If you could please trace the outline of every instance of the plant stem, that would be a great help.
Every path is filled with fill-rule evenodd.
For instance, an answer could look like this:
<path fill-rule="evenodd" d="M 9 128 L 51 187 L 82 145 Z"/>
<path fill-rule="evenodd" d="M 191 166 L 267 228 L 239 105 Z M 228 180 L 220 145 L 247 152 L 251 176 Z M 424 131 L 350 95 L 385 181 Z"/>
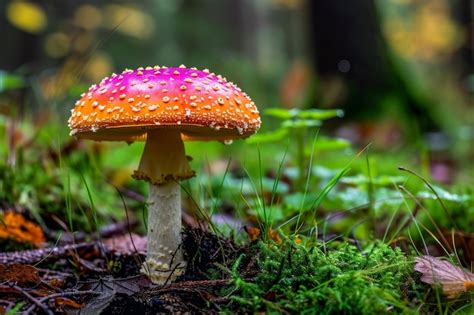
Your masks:
<path fill-rule="evenodd" d="M 295 131 L 296 135 L 297 155 L 298 170 L 299 172 L 297 180 L 297 187 L 298 191 L 302 191 L 304 189 L 306 174 L 305 148 L 305 129 L 299 129 Z"/>

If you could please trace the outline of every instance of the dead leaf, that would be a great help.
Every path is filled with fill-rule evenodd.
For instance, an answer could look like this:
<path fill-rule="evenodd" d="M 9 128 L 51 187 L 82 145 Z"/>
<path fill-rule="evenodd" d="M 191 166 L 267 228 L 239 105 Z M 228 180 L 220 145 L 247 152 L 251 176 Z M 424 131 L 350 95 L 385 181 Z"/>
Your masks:
<path fill-rule="evenodd" d="M 436 257 L 430 256 L 422 256 L 416 258 L 416 264 L 414 269 L 422 274 L 421 281 L 433 285 L 439 284 L 442 285 L 443 293 L 449 298 L 454 298 L 469 290 L 474 290 L 474 274 L 456 266 L 446 260 L 442 260 Z"/>
<path fill-rule="evenodd" d="M 37 269 L 33 266 L 20 264 L 14 264 L 8 265 L 0 264 L 0 281 L 11 281 L 15 282 L 20 285 L 28 285 L 37 284 L 40 280 Z"/>
<path fill-rule="evenodd" d="M 55 278 L 53 279 L 52 279 L 47 283 L 51 286 L 55 288 L 62 288 L 65 284 L 65 280 L 63 279 Z"/>
<path fill-rule="evenodd" d="M 106 271 L 105 269 L 98 266 L 92 262 L 82 258 L 78 256 L 77 258 L 76 256 L 77 261 L 82 269 L 81 271 L 84 272 L 92 271 L 100 273 Z"/>
<path fill-rule="evenodd" d="M 145 255 L 147 247 L 147 239 L 145 236 L 141 236 L 134 233 L 122 235 L 107 239 L 103 242 L 107 249 L 121 255 L 126 255 L 141 254 Z"/>
<path fill-rule="evenodd" d="M 93 315 L 100 314 L 111 302 L 115 298 L 115 294 L 111 292 L 107 292 L 109 293 L 104 293 L 100 295 L 92 297 L 80 310 L 76 309 L 68 310 L 67 314 L 80 315 Z"/>
<path fill-rule="evenodd" d="M 21 293 L 11 287 L 7 285 L 0 285 L 0 294 L 17 294 L 21 295 Z"/>
<path fill-rule="evenodd" d="M 152 284 L 146 276 L 143 275 L 135 277 L 122 279 L 115 279 L 111 277 L 105 277 L 95 282 L 84 283 L 78 290 L 91 290 L 102 294 L 93 297 L 86 303 L 80 311 L 71 310 L 70 314 L 91 315 L 99 314 L 106 308 L 107 308 L 114 298 L 119 294 L 124 294 L 128 296 L 131 296 L 145 289 L 149 289 Z"/>
<path fill-rule="evenodd" d="M 82 304 L 80 304 L 73 300 L 68 298 L 63 297 L 59 297 L 54 299 L 55 303 L 57 306 L 67 306 L 76 309 L 78 309 L 82 308 Z"/>
<path fill-rule="evenodd" d="M 38 297 L 44 297 L 49 295 L 53 293 L 50 289 L 42 285 L 39 286 L 39 287 L 28 292 L 31 294 Z"/>

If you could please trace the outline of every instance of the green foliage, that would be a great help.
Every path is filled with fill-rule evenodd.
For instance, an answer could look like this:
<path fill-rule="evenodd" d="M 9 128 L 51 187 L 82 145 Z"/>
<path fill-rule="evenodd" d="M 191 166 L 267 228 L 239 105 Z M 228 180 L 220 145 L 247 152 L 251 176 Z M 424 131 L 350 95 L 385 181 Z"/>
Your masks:
<path fill-rule="evenodd" d="M 0 200 L 8 205 L 23 207 L 31 211 L 42 226 L 51 228 L 54 221 L 50 219 L 54 215 L 64 222 L 69 221 L 70 230 L 94 231 L 102 224 L 111 218 L 119 219 L 125 215 L 116 191 L 111 185 L 104 185 L 105 176 L 100 169 L 100 156 L 92 154 L 91 150 L 85 150 L 71 142 L 57 144 L 62 150 L 57 150 L 55 141 L 53 137 L 57 136 L 57 125 L 52 124 L 29 132 L 35 135 L 35 141 L 16 144 L 14 162 L 0 160 Z M 29 133 L 24 132 L 24 138 L 30 137 Z M 22 131 L 27 128 L 17 129 Z"/>
<path fill-rule="evenodd" d="M 449 191 L 440 187 L 434 186 L 438 196 L 430 191 L 425 190 L 418 192 L 416 197 L 420 199 L 425 210 L 419 216 L 420 221 L 424 223 L 431 229 L 433 226 L 427 212 L 432 216 L 434 222 L 440 226 L 447 230 L 452 229 L 465 232 L 474 233 L 474 225 L 472 224 L 472 220 L 466 220 L 466 218 L 474 218 L 474 191 L 470 188 L 454 188 Z M 442 200 L 442 205 L 438 198 L 438 197 Z"/>
<path fill-rule="evenodd" d="M 298 172 L 297 187 L 301 190 L 303 190 L 308 167 L 310 166 L 310 160 L 315 150 L 331 150 L 349 147 L 350 143 L 342 139 L 336 139 L 325 137 L 319 143 L 318 138 L 319 131 L 315 134 L 309 133 L 313 128 L 322 126 L 322 121 L 333 118 L 343 116 L 343 111 L 338 109 L 332 110 L 309 109 L 303 110 L 295 108 L 291 109 L 271 108 L 264 111 L 267 115 L 281 120 L 279 128 L 272 132 L 262 133 L 258 134 L 247 140 L 249 144 L 258 143 L 269 143 L 281 141 L 289 137 L 294 138 L 295 147 L 293 152 L 295 156 L 295 161 L 298 168 Z M 312 146 L 308 144 L 308 139 L 313 139 Z"/>
<path fill-rule="evenodd" d="M 281 119 L 285 121 L 290 120 L 300 119 L 305 120 L 305 119 L 310 120 L 326 120 L 332 118 L 339 117 L 343 117 L 343 111 L 339 109 L 331 110 L 309 109 L 303 110 L 294 108 L 289 110 L 280 108 L 270 108 L 265 111 L 265 114 Z"/>
<path fill-rule="evenodd" d="M 323 136 L 319 135 L 317 139 L 315 145 L 314 149 L 319 152 L 324 151 L 336 150 L 345 149 L 351 147 L 351 143 L 348 141 L 344 139 L 340 138 Z M 310 148 L 306 148 L 305 152 L 306 156 L 310 156 L 311 154 Z"/>
<path fill-rule="evenodd" d="M 261 143 L 268 143 L 277 142 L 282 140 L 287 136 L 289 132 L 286 128 L 281 128 L 272 132 L 262 132 L 246 140 L 246 142 L 250 144 Z"/>
<path fill-rule="evenodd" d="M 0 93 L 3 92 L 14 89 L 23 88 L 26 84 L 25 80 L 26 81 L 23 77 L 16 75 L 8 73 L 5 71 L 0 70 Z"/>
<path fill-rule="evenodd" d="M 318 244 L 297 245 L 288 239 L 283 245 L 270 244 L 261 242 L 256 245 L 259 251 L 258 264 L 260 271 L 252 282 L 244 281 L 236 272 L 239 260 L 234 267 L 233 275 L 237 292 L 233 295 L 229 310 L 238 310 L 242 312 L 283 312 L 309 314 L 380 314 L 390 311 L 394 313 L 411 313 L 403 289 L 410 285 L 410 276 L 412 272 L 412 265 L 400 250 L 381 243 L 374 243 L 361 252 L 355 246 L 343 243 L 326 248 Z"/>
<path fill-rule="evenodd" d="M 343 111 L 338 109 L 334 110 L 328 110 L 310 109 L 304 110 L 293 108 L 295 109 L 270 108 L 265 111 L 266 115 L 280 119 L 281 121 L 279 128 L 271 132 L 261 132 L 246 140 L 249 144 L 260 143 L 266 143 L 277 142 L 282 140 L 289 135 L 291 131 L 299 130 L 298 137 L 306 137 L 305 131 L 309 128 L 322 126 L 322 121 L 329 119 L 343 116 Z M 325 137 L 322 147 L 329 148 L 332 144 L 332 138 Z M 344 147 L 347 147 L 348 142 L 341 139 L 334 139 L 337 148 L 344 143 Z"/>
<path fill-rule="evenodd" d="M 95 230 L 98 222 L 95 216 L 95 208 L 92 200 L 99 199 L 101 222 L 103 222 L 104 217 L 112 215 L 116 217 L 122 217 L 123 213 L 114 211 L 106 205 L 113 205 L 113 194 L 115 193 L 112 187 L 107 187 L 100 183 L 99 176 L 87 173 L 88 183 L 91 187 L 87 188 L 81 178 L 79 174 L 75 173 L 69 180 L 69 187 L 64 187 L 60 170 L 54 167 L 47 172 L 40 165 L 33 163 L 27 163 L 18 165 L 14 168 L 4 164 L 0 164 L 0 200 L 27 208 L 37 215 L 43 214 L 44 217 L 48 217 L 53 214 L 64 220 L 66 219 L 66 210 L 71 207 L 74 225 L 74 230 L 78 229 L 83 230 L 91 231 Z M 90 190 L 95 192 L 94 198 L 90 194 Z M 73 204 L 68 204 L 71 200 Z"/>

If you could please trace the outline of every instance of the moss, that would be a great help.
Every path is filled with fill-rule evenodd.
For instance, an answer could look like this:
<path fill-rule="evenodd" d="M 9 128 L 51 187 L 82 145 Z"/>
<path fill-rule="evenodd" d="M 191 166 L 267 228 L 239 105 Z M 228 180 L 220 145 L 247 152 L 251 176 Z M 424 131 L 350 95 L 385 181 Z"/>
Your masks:
<path fill-rule="evenodd" d="M 234 272 L 235 284 L 238 290 L 234 296 L 228 310 L 233 311 L 237 310 L 247 312 L 263 311 L 270 312 L 295 312 L 305 314 L 380 314 L 389 311 L 396 313 L 410 313 L 408 302 L 404 299 L 403 289 L 410 280 L 412 265 L 401 251 L 376 242 L 361 252 L 356 247 L 346 243 L 333 246 L 325 249 L 319 245 L 311 246 L 296 245 L 288 240 L 283 245 L 260 243 L 256 245 L 259 251 L 258 265 L 261 270 L 252 281 L 244 281 Z"/>

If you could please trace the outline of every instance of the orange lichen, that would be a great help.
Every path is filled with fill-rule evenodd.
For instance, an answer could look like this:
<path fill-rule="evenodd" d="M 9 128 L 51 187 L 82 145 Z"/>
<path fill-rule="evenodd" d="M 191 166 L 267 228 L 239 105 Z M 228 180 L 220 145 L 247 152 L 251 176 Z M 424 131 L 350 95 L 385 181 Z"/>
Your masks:
<path fill-rule="evenodd" d="M 261 234 L 261 230 L 259 228 L 251 227 L 245 227 L 245 230 L 249 236 L 250 240 L 253 241 L 257 240 L 260 236 Z"/>
<path fill-rule="evenodd" d="M 45 238 L 42 229 L 36 224 L 30 221 L 25 219 L 22 215 L 11 211 L 6 211 L 0 217 L 0 239 L 12 239 L 18 242 L 25 243 L 29 243 L 39 247 L 45 242 Z"/>
<path fill-rule="evenodd" d="M 474 281 L 466 281 L 464 282 L 464 286 L 466 290 L 466 291 L 473 290 L 474 290 Z"/>
<path fill-rule="evenodd" d="M 294 239 L 295 244 L 301 245 L 300 244 L 302 243 L 302 240 L 299 235 L 296 235 Z"/>
<path fill-rule="evenodd" d="M 277 244 L 280 245 L 282 244 L 282 239 L 280 237 L 279 233 L 277 231 L 270 229 L 268 231 L 268 237 Z"/>
<path fill-rule="evenodd" d="M 251 227 L 245 227 L 245 230 L 249 236 L 249 237 L 253 242 L 261 237 L 261 231 L 259 228 Z M 277 244 L 280 245 L 282 244 L 282 240 L 278 232 L 272 229 L 269 229 L 267 233 L 269 239 L 273 241 Z"/>

